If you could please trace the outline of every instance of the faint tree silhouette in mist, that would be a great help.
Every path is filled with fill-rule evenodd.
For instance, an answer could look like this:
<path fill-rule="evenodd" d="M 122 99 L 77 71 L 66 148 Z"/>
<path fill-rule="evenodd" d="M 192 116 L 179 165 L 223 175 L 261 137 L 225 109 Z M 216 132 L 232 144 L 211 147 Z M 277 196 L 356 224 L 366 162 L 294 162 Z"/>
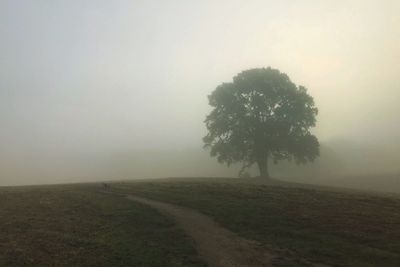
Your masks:
<path fill-rule="evenodd" d="M 243 166 L 240 172 L 240 176 L 254 164 L 258 165 L 261 177 L 269 178 L 268 163 L 270 158 L 276 163 L 281 160 L 295 160 L 297 164 L 304 164 L 309 161 L 313 161 L 319 154 L 319 143 L 316 137 L 310 132 L 310 128 L 315 126 L 318 110 L 315 106 L 313 98 L 308 94 L 305 87 L 295 85 L 286 74 L 270 67 L 266 68 L 259 68 L 243 71 L 233 78 L 233 82 L 223 83 L 216 88 L 209 97 L 209 104 L 214 108 L 206 118 L 205 123 L 209 133 L 203 139 L 206 148 L 210 149 L 211 156 L 217 157 L 218 161 L 229 165 L 238 162 L 242 162 Z"/>

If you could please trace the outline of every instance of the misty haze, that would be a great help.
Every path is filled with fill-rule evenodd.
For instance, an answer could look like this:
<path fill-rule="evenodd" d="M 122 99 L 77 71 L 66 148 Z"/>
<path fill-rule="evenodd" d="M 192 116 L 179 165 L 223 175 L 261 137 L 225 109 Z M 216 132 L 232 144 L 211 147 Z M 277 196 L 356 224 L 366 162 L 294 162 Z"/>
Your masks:
<path fill-rule="evenodd" d="M 100 1 L 0 0 L 0 227 L 5 236 L 0 238 L 0 266 L 400 266 L 400 119 L 400 64 L 400 2 L 395 0 L 286 1 L 182 1 Z"/>

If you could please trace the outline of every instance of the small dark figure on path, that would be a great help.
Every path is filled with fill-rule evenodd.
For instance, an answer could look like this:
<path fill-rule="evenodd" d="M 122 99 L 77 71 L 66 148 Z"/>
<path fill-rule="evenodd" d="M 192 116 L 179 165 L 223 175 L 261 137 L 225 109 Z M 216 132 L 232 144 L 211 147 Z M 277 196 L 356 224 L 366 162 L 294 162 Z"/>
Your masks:
<path fill-rule="evenodd" d="M 101 184 L 103 185 L 104 190 L 108 190 L 107 191 L 110 189 L 110 185 L 106 183 Z"/>

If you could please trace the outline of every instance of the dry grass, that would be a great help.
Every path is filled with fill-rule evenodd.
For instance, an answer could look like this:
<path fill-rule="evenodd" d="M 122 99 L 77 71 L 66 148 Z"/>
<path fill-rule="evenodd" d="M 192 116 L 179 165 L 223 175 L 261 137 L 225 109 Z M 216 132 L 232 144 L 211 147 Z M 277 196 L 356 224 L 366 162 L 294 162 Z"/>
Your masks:
<path fill-rule="evenodd" d="M 275 181 L 266 183 L 260 180 L 224 179 L 198 179 L 159 180 L 112 184 L 111 190 L 134 194 L 192 208 L 212 217 L 221 225 L 246 238 L 260 241 L 265 247 L 280 256 L 276 262 L 276 266 L 381 266 L 400 266 L 400 198 L 382 195 L 292 184 Z M 99 185 L 4 188 L 0 190 L 0 266 L 205 266 L 195 252 L 192 240 L 185 236 L 171 221 L 150 208 L 114 195 L 98 193 Z"/>
<path fill-rule="evenodd" d="M 167 219 L 148 207 L 116 196 L 97 193 L 86 186 L 62 186 L 11 188 L 0 189 L 0 266 L 205 266 L 197 256 L 190 240 Z"/>
<path fill-rule="evenodd" d="M 376 195 L 352 191 L 330 190 L 326 188 L 302 186 L 277 182 L 266 183 L 255 180 L 227 179 L 214 180 L 210 179 L 202 179 L 192 180 L 188 179 L 130 183 L 115 185 L 121 191 L 134 193 L 139 195 L 193 208 L 213 217 L 222 225 L 247 238 L 260 241 L 267 247 L 276 251 L 282 257 L 275 265 L 282 266 L 308 266 L 316 263 L 331 266 L 358 266 L 362 267 L 373 266 L 400 266 L 400 198 Z"/>

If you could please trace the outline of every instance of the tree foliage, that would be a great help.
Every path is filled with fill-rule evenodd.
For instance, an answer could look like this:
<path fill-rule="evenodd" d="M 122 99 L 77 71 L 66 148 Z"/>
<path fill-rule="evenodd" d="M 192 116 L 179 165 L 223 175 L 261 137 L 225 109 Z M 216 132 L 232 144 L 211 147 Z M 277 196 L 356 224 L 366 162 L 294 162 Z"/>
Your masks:
<path fill-rule="evenodd" d="M 220 84 L 209 96 L 209 104 L 214 108 L 206 118 L 205 123 L 209 133 L 203 139 L 206 148 L 210 148 L 210 155 L 217 157 L 218 161 L 229 165 L 238 162 L 243 162 L 242 171 L 256 163 L 259 167 L 261 176 L 268 177 L 268 159 L 272 159 L 276 163 L 281 160 L 288 159 L 293 159 L 299 164 L 314 160 L 319 154 L 319 144 L 317 138 L 310 133 L 310 128 L 315 126 L 318 110 L 315 106 L 313 98 L 307 94 L 307 89 L 302 86 L 296 86 L 287 75 L 275 69 L 269 68 L 260 68 L 243 71 L 233 78 L 233 82 Z"/>

